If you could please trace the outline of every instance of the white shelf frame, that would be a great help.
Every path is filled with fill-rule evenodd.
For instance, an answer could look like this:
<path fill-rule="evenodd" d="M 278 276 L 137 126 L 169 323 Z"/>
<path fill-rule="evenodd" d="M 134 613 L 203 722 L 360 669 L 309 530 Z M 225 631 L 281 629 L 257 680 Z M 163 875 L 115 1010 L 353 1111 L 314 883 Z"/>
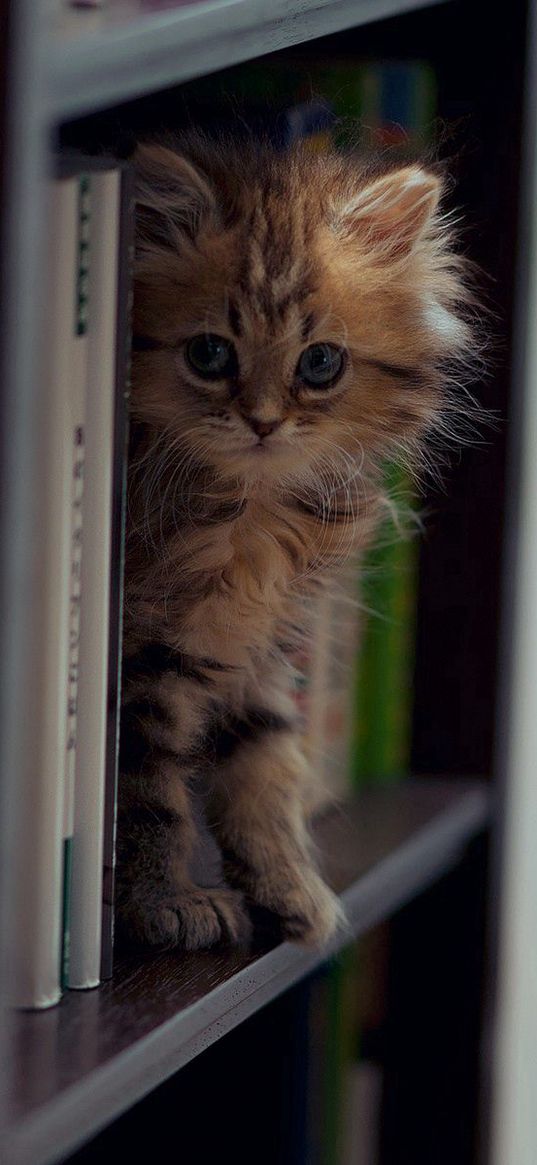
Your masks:
<path fill-rule="evenodd" d="M 537 0 L 530 0 L 528 31 L 528 71 L 526 76 L 519 233 L 522 244 L 518 258 L 510 463 L 510 477 L 506 493 L 509 503 L 506 523 L 508 546 L 504 556 L 502 681 L 498 709 L 496 742 L 499 776 L 504 795 L 501 867 L 497 873 L 500 902 L 498 968 L 489 1086 L 492 1098 L 491 1165 L 502 1165 L 506 1162 L 531 1165 L 537 1160 L 536 1058 L 537 1034 L 537 782 L 536 778 L 537 728 L 537 400 Z"/>
<path fill-rule="evenodd" d="M 49 116 L 60 120 L 93 112 L 98 109 L 319 37 L 445 1 L 441 0 L 314 0 L 214 0 L 189 7 L 127 18 L 121 23 L 98 19 L 96 31 L 85 30 L 84 13 L 53 38 L 48 53 L 48 80 L 47 105 Z"/>

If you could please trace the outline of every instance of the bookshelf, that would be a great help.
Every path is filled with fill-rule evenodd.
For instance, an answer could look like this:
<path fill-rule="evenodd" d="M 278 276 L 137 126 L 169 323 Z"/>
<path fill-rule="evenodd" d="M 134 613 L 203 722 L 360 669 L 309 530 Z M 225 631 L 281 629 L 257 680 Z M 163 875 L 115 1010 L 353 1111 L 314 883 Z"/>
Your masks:
<path fill-rule="evenodd" d="M 3 667 L 0 712 L 2 866 L 1 931 L 4 950 L 10 930 L 10 879 L 15 847 L 25 835 L 20 817 L 21 792 L 39 758 L 31 725 L 20 709 L 29 707 L 39 719 L 40 597 L 40 547 L 46 534 L 40 518 L 40 483 L 46 471 L 40 437 L 46 404 L 39 391 L 39 357 L 43 323 L 39 281 L 45 242 L 42 229 L 50 148 L 62 124 L 269 53 L 374 24 L 371 44 L 383 44 L 383 21 L 408 13 L 430 34 L 433 4 L 405 0 L 285 0 L 216 0 L 141 16 L 135 3 L 120 4 L 117 17 L 78 12 L 54 27 L 44 0 L 11 0 L 7 22 L 7 102 L 2 109 L 6 144 L 3 159 L 3 377 L 1 483 L 1 533 L 10 554 L 3 554 L 1 580 L 2 608 L 10 613 L 2 632 Z M 5 1015 L 0 1034 L 2 1060 L 18 1066 L 6 1074 L 2 1099 L 5 1165 L 53 1165 L 258 1009 L 312 971 L 322 958 L 285 945 L 257 951 L 249 960 L 233 955 L 176 960 L 167 954 L 143 964 L 121 963 L 114 982 L 88 994 L 72 996 L 47 1014 Z M 348 906 L 353 937 L 363 933 L 455 868 L 470 842 L 489 826 L 492 802 L 484 782 L 428 778 L 402 788 L 359 797 L 344 818 L 329 819 L 319 824 L 319 840 L 328 877 Z M 442 689 L 440 663 L 431 679 L 433 651 L 426 643 L 428 627 L 433 626 L 433 643 L 442 645 L 441 631 L 423 618 L 417 692 L 423 692 L 422 707 Z M 416 734 L 415 769 L 426 772 L 431 751 L 423 712 Z M 519 40 L 506 38 L 509 68 L 514 73 L 514 53 L 524 47 L 524 4 L 512 7 Z M 501 44 L 500 16 L 493 19 L 495 54 L 481 64 L 482 75 L 496 67 Z M 514 285 L 516 252 L 514 230 L 510 228 L 504 270 Z M 499 573 L 497 561 L 494 587 L 486 587 L 489 615 L 498 609 Z M 468 688 L 466 721 L 484 715 Z M 486 745 L 475 749 L 475 772 L 485 772 Z M 453 749 L 446 772 L 459 772 L 461 747 Z M 447 0 L 437 8 L 454 9 L 464 31 L 463 5 Z M 522 95 L 518 89 L 506 121 L 519 118 Z M 517 181 L 521 163 L 516 152 L 507 164 Z M 491 490 L 493 508 L 502 502 L 502 481 Z M 527 320 L 522 306 L 519 312 L 519 348 Z M 509 311 L 513 286 L 508 286 L 504 301 Z M 13 1090 L 20 1106 L 14 1116 Z"/>
<path fill-rule="evenodd" d="M 365 791 L 343 810 L 330 811 L 318 822 L 316 834 L 324 874 L 345 903 L 350 929 L 324 951 L 307 951 L 289 943 L 261 948 L 249 956 L 232 953 L 166 955 L 121 959 L 113 980 L 96 991 L 68 994 L 61 1006 L 45 1014 L 23 1013 L 17 1020 L 15 1060 L 17 1066 L 13 1086 L 14 1123 L 7 1149 L 16 1165 L 45 1165 L 94 1134 L 165 1079 L 318 966 L 341 945 L 385 919 L 455 866 L 470 842 L 486 828 L 490 811 L 489 791 L 484 783 L 435 781 L 404 785 L 393 791 Z"/>
<path fill-rule="evenodd" d="M 269 5 L 262 0 L 214 0 L 171 11 L 139 16 L 137 3 L 118 5 L 118 13 L 108 18 L 82 12 L 73 15 L 49 42 L 47 99 L 51 116 L 58 119 L 80 115 L 145 93 L 335 32 L 375 21 L 420 7 L 423 0 L 324 0 L 314 4 L 300 0 L 274 0 Z"/>

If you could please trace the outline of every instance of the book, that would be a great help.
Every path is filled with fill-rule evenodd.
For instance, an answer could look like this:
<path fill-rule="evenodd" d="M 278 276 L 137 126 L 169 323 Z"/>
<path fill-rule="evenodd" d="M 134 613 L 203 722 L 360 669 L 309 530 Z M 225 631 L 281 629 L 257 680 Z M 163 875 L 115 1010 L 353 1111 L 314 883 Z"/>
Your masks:
<path fill-rule="evenodd" d="M 85 341 L 79 327 L 84 308 L 84 274 L 81 262 L 86 196 L 76 177 L 50 181 L 48 196 L 49 240 L 46 274 L 47 342 L 43 353 L 44 389 L 47 398 L 46 421 L 42 437 L 46 453 L 46 473 L 42 482 L 43 518 L 47 529 L 46 558 L 42 565 L 45 618 L 43 646 L 39 661 L 43 701 L 33 713 L 32 729 L 39 741 L 40 765 L 29 776 L 24 852 L 19 855 L 15 889 L 12 1003 L 20 1007 L 45 1008 L 58 1002 L 61 994 L 62 960 L 66 955 L 64 932 L 64 889 L 69 867 L 69 839 L 65 834 L 65 785 L 70 735 L 76 710 L 69 701 L 77 675 L 69 670 L 76 648 L 77 599 L 71 600 L 76 591 L 79 556 L 78 514 L 82 479 L 79 470 L 83 447 L 80 401 L 85 377 Z"/>
<path fill-rule="evenodd" d="M 113 970 L 116 819 L 120 721 L 121 683 L 122 618 L 127 484 L 128 414 L 130 381 L 132 279 L 134 240 L 134 175 L 132 169 L 124 165 L 120 169 L 117 297 L 115 317 L 115 379 L 112 462 L 112 513 L 110 537 L 110 573 L 107 713 L 103 837 L 102 928 L 101 941 L 101 979 L 111 978 Z"/>
<path fill-rule="evenodd" d="M 355 717 L 352 753 L 352 775 L 354 785 L 374 784 L 401 779 L 409 772 L 412 728 L 414 651 L 417 605 L 419 542 L 410 515 L 416 504 L 415 489 L 407 472 L 394 464 L 385 466 L 385 488 L 393 507 L 372 546 L 363 558 L 359 598 L 364 610 L 355 677 Z M 415 60 L 365 62 L 361 71 L 361 116 L 364 127 L 364 149 L 377 153 L 389 147 L 390 158 L 414 156 L 430 146 L 436 106 L 436 83 L 433 69 L 427 61 Z"/>
<path fill-rule="evenodd" d="M 76 341 L 73 346 L 71 373 L 72 378 L 70 431 L 71 435 L 71 450 L 66 465 L 65 496 L 70 499 L 69 534 L 69 640 L 68 645 L 67 732 L 65 766 L 63 774 L 64 805 L 63 910 L 62 919 L 61 986 L 65 987 L 68 981 L 71 943 L 73 842 L 76 750 L 77 746 L 82 568 L 83 523 L 86 441 L 86 403 L 88 364 L 88 295 L 90 236 L 90 183 L 87 174 L 74 174 L 78 189 L 77 280 L 76 299 Z"/>
<path fill-rule="evenodd" d="M 119 187 L 118 171 L 106 170 L 91 173 L 91 258 L 89 288 L 89 330 L 87 388 L 88 405 L 85 429 L 85 478 L 83 508 L 83 553 L 81 563 L 77 720 L 75 751 L 74 839 L 72 856 L 70 953 L 67 982 L 70 987 L 92 987 L 100 981 L 102 906 L 102 866 L 107 707 L 112 500 L 113 431 L 114 419 Z"/>
<path fill-rule="evenodd" d="M 126 459 L 126 406 L 127 384 L 131 197 L 129 169 L 105 158 L 64 158 L 64 167 L 84 167 L 91 190 L 91 256 L 89 285 L 87 394 L 88 402 L 85 430 L 85 479 L 83 505 L 83 553 L 81 562 L 77 718 L 74 746 L 75 767 L 70 902 L 70 948 L 66 980 L 69 988 L 91 988 L 112 971 L 112 893 L 119 722 L 121 617 Z"/>
<path fill-rule="evenodd" d="M 339 1165 L 344 1148 L 346 1115 L 345 1104 L 348 1075 L 353 1066 L 356 1053 L 356 1036 L 359 1022 L 360 1002 L 357 985 L 361 955 L 361 943 L 356 943 L 341 952 L 332 962 L 328 985 L 327 1039 L 326 1043 L 325 1062 L 324 1118 L 325 1128 L 323 1165 Z"/>
<path fill-rule="evenodd" d="M 353 760 L 354 778 L 357 784 L 383 782 L 402 778 L 409 771 L 413 696 L 413 670 L 417 591 L 418 545 L 416 534 L 407 517 L 405 530 L 404 508 L 410 511 L 414 502 L 414 492 L 405 472 L 391 465 L 385 472 L 386 487 L 400 516 L 385 521 L 373 546 L 364 556 L 359 598 L 364 611 L 359 655 L 357 656 Z"/>

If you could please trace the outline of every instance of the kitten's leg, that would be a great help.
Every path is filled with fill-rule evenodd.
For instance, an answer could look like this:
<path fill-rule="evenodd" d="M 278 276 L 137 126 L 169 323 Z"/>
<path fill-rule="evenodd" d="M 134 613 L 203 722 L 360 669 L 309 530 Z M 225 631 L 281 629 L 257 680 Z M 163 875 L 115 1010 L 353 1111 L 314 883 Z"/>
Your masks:
<path fill-rule="evenodd" d="M 315 867 L 303 807 L 307 777 L 307 766 L 291 723 L 282 715 L 257 707 L 250 709 L 220 732 L 215 750 L 220 762 L 212 787 L 211 824 L 223 848 L 227 881 L 245 891 L 248 897 L 279 916 L 286 936 L 310 944 L 324 944 L 345 919 L 337 899 L 322 880 Z"/>
<path fill-rule="evenodd" d="M 117 906 L 119 928 L 133 940 L 160 946 L 181 946 L 191 951 L 222 941 L 247 942 L 251 927 L 241 894 L 222 883 L 213 887 L 198 887 L 189 870 L 198 838 L 190 787 L 196 768 L 196 752 L 194 744 L 204 720 L 205 697 L 194 680 L 169 673 L 136 683 L 127 694 L 123 710 L 118 815 Z"/>

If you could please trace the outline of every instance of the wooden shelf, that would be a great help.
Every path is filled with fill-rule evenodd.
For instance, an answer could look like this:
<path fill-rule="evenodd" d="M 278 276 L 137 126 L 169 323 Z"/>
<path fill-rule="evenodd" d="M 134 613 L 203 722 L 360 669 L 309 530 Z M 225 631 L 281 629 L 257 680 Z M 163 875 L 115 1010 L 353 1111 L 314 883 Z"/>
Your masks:
<path fill-rule="evenodd" d="M 246 954 L 224 951 L 188 955 L 168 953 L 121 961 L 113 981 L 93 991 L 67 993 L 59 1006 L 46 1012 L 17 1014 L 14 1018 L 16 1056 L 12 1085 L 12 1123 L 4 1165 L 45 1165 L 73 1150 L 229 1030 L 324 961 L 327 956 L 390 915 L 454 865 L 468 842 L 487 825 L 490 795 L 484 782 L 425 778 L 390 789 L 363 792 L 347 805 L 325 814 L 317 824 L 316 835 L 323 872 L 345 905 L 350 927 L 324 951 L 311 951 L 287 942 Z"/>
<path fill-rule="evenodd" d="M 59 121 L 93 112 L 98 109 L 315 38 L 437 3 L 442 0 L 269 0 L 208 0 L 170 9 L 163 4 L 162 9 L 143 14 L 135 0 L 126 0 L 101 13 L 81 10 L 64 17 L 52 40 L 46 61 L 48 116 Z"/>

